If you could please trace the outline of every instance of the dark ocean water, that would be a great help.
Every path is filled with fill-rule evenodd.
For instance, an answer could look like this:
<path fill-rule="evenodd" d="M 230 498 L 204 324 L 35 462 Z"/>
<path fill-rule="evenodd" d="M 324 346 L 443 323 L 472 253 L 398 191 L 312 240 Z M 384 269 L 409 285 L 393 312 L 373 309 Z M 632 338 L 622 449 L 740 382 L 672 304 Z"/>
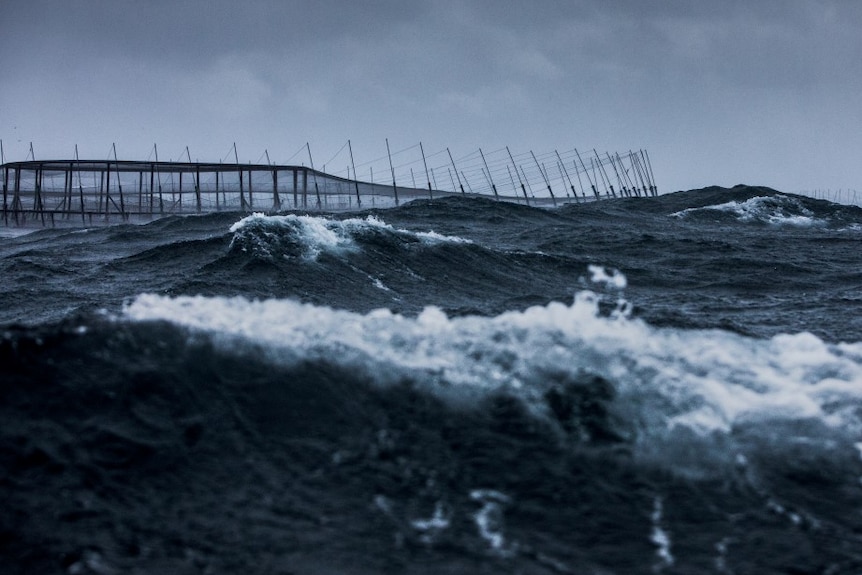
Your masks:
<path fill-rule="evenodd" d="M 862 210 L 752 187 L 686 191 L 650 199 L 612 200 L 551 210 L 465 198 L 413 202 L 396 209 L 345 214 L 217 215 L 163 219 L 146 225 L 44 230 L 0 241 L 0 573 L 268 573 L 281 574 L 472 573 L 861 574 L 862 557 Z"/>

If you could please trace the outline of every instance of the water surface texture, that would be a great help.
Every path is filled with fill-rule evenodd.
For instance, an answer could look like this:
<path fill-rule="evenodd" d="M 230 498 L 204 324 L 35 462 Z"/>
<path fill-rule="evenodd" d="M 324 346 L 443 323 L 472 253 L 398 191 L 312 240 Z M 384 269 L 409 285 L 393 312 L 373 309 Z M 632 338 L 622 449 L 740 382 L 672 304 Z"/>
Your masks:
<path fill-rule="evenodd" d="M 414 201 L 398 208 L 347 213 L 218 214 L 167 218 L 147 224 L 38 231 L 0 241 L 0 569 L 7 573 L 387 573 L 684 574 L 862 574 L 862 210 L 757 187 L 736 186 L 545 209 L 462 197 Z"/>

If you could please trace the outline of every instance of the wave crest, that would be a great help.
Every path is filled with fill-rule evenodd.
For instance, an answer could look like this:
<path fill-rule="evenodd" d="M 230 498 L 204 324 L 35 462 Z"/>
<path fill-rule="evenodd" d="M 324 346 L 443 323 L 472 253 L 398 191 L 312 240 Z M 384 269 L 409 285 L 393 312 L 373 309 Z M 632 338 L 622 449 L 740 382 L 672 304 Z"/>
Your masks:
<path fill-rule="evenodd" d="M 125 307 L 124 318 L 134 321 L 164 320 L 211 335 L 229 351 L 239 341 L 260 348 L 271 361 L 290 364 L 311 360 L 331 363 L 384 384 L 408 380 L 458 402 L 499 390 L 516 395 L 537 411 L 547 414 L 549 394 L 578 395 L 586 385 L 601 396 L 589 399 L 608 403 L 609 433 L 653 446 L 678 436 L 680 428 L 699 437 L 731 434 L 736 427 L 779 421 L 817 420 L 825 428 L 842 433 L 862 432 L 862 343 L 830 344 L 808 333 L 780 335 L 764 341 L 719 330 L 686 330 L 654 327 L 621 314 L 601 315 L 598 295 L 581 291 L 570 305 L 552 303 L 490 317 L 449 317 L 438 308 L 428 307 L 415 318 L 380 309 L 364 315 L 285 300 L 250 301 L 242 298 L 168 297 L 144 293 Z"/>
<path fill-rule="evenodd" d="M 460 237 L 442 235 L 433 231 L 415 232 L 395 228 L 373 215 L 360 218 L 335 219 L 324 217 L 291 214 L 270 216 L 257 213 L 246 217 L 231 226 L 230 231 L 234 234 L 230 247 L 264 259 L 271 259 L 275 257 L 299 258 L 313 262 L 324 252 L 336 255 L 341 255 L 358 249 L 361 242 L 379 236 L 397 239 L 403 242 L 417 242 L 425 244 L 448 243 L 472 243 Z"/>
<path fill-rule="evenodd" d="M 674 217 L 683 218 L 698 214 L 713 215 L 717 212 L 730 214 L 738 221 L 748 223 L 761 223 L 782 226 L 812 227 L 826 225 L 825 221 L 815 217 L 814 213 L 803 205 L 799 199 L 780 194 L 770 196 L 758 196 L 742 201 L 731 201 L 720 204 L 694 208 L 690 208 L 670 214 Z"/>

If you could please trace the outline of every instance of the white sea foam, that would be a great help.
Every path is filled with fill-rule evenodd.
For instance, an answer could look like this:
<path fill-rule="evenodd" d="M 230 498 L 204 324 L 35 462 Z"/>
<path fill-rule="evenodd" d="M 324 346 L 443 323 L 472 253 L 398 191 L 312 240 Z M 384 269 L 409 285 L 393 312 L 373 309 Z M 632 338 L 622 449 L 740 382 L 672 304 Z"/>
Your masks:
<path fill-rule="evenodd" d="M 811 227 L 826 224 L 823 220 L 815 218 L 813 213 L 804 206 L 798 199 L 779 194 L 774 196 L 754 197 L 744 201 L 732 201 L 720 204 L 696 208 L 689 208 L 670 215 L 674 217 L 684 217 L 692 213 L 710 211 L 726 212 L 736 215 L 739 221 L 746 222 L 760 222 L 775 225 L 785 225 L 803 227 Z"/>
<path fill-rule="evenodd" d="M 427 519 L 415 519 L 410 522 L 413 528 L 424 533 L 435 533 L 447 529 L 450 525 L 450 518 L 444 509 L 443 505 L 439 502 L 437 502 L 432 516 Z"/>
<path fill-rule="evenodd" d="M 609 287 L 621 290 L 626 288 L 627 284 L 627 277 L 618 270 L 614 269 L 609 272 L 604 266 L 590 265 L 587 267 L 591 274 L 591 281 L 594 283 L 605 284 Z"/>
<path fill-rule="evenodd" d="M 862 429 L 862 343 L 829 344 L 808 333 L 778 335 L 770 339 L 755 339 L 720 330 L 687 330 L 653 327 L 638 319 L 600 315 L 597 295 L 582 291 L 571 305 L 552 303 L 490 317 L 448 317 L 440 308 L 428 307 L 414 319 L 382 309 L 363 314 L 283 300 L 250 301 L 239 297 L 168 297 L 152 294 L 139 295 L 123 309 L 126 320 L 163 320 L 210 334 L 228 350 L 245 341 L 265 351 L 271 361 L 288 364 L 314 358 L 336 363 L 383 384 L 408 378 L 455 399 L 504 387 L 528 400 L 540 397 L 553 382 L 591 374 L 611 381 L 618 396 L 612 407 L 619 419 L 631 426 L 634 440 L 666 435 L 670 444 L 681 429 L 691 437 L 730 432 L 736 426 L 755 423 L 814 419 L 826 428 L 859 434 Z"/>
<path fill-rule="evenodd" d="M 493 552 L 505 556 L 510 554 L 515 549 L 506 543 L 504 529 L 504 521 L 503 506 L 509 503 L 510 499 L 503 493 L 493 490 L 480 489 L 472 491 L 470 495 L 473 500 L 481 503 L 482 507 L 475 513 L 474 518 L 479 535 L 486 541 Z"/>
<path fill-rule="evenodd" d="M 453 243 L 473 243 L 461 237 L 443 235 L 432 231 L 416 232 L 395 228 L 373 215 L 362 218 L 334 219 L 323 217 L 290 214 L 270 216 L 256 212 L 231 225 L 230 230 L 234 235 L 232 243 L 240 242 L 242 249 L 251 250 L 261 256 L 271 258 L 274 246 L 279 245 L 286 236 L 298 243 L 303 259 L 314 260 L 323 252 L 342 254 L 357 249 L 357 237 L 366 232 L 375 231 L 393 234 L 404 239 L 414 240 L 424 244 Z"/>
<path fill-rule="evenodd" d="M 658 573 L 667 567 L 673 566 L 675 561 L 671 551 L 671 541 L 668 532 L 662 527 L 663 517 L 663 503 L 660 497 L 655 497 L 653 511 L 651 515 L 652 528 L 651 526 L 650 540 L 656 547 L 656 552 L 659 562 L 653 570 Z"/>

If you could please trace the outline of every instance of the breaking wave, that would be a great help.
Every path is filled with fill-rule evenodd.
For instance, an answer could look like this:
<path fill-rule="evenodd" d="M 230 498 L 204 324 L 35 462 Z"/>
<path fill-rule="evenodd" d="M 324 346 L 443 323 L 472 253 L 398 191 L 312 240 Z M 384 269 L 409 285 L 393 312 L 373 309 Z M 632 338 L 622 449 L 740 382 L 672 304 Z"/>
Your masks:
<path fill-rule="evenodd" d="M 198 333 L 209 333 L 226 351 L 258 347 L 269 361 L 288 366 L 321 360 L 386 386 L 409 379 L 432 393 L 461 404 L 482 395 L 504 391 L 521 398 L 538 417 L 564 420 L 560 424 L 583 438 L 613 437 L 632 444 L 643 457 L 664 459 L 669 452 L 675 467 L 700 474 L 703 461 L 678 457 L 679 442 L 721 441 L 725 448 L 709 451 L 723 465 L 737 463 L 747 448 L 733 444 L 747 426 L 794 424 L 796 433 L 791 439 L 823 444 L 843 438 L 848 458 L 857 456 L 852 439 L 862 431 L 862 343 L 828 344 L 809 333 L 785 334 L 762 340 L 719 330 L 689 330 L 653 327 L 628 315 L 629 304 L 621 299 L 613 313 L 602 314 L 597 294 L 586 290 L 577 294 L 572 304 L 553 303 L 489 317 L 449 317 L 437 307 L 427 307 L 414 319 L 383 309 L 361 314 L 287 300 L 251 301 L 243 298 L 171 297 L 143 294 L 124 307 L 123 318 L 133 321 L 165 320 Z M 607 418 L 597 427 L 578 418 L 572 406 L 554 406 L 548 398 L 560 392 L 577 393 L 597 394 L 607 400 Z"/>
<path fill-rule="evenodd" d="M 780 226 L 786 226 L 810 227 L 827 224 L 824 220 L 816 218 L 814 212 L 805 207 L 799 199 L 780 194 L 770 196 L 760 196 L 751 198 L 744 201 L 732 201 L 720 204 L 702 207 L 690 208 L 672 214 L 670 216 L 684 218 L 697 214 L 712 215 L 719 213 L 725 213 L 733 215 L 738 221 L 748 223 L 761 223 Z"/>
<path fill-rule="evenodd" d="M 237 249 L 263 258 L 284 257 L 314 261 L 324 252 L 336 255 L 356 250 L 358 242 L 383 236 L 407 243 L 472 243 L 460 237 L 443 235 L 433 231 L 419 232 L 397 229 L 372 215 L 362 218 L 335 219 L 324 217 L 291 214 L 270 216 L 257 213 L 242 219 L 231 226 L 229 231 L 234 234 L 231 243 L 231 249 Z"/>

